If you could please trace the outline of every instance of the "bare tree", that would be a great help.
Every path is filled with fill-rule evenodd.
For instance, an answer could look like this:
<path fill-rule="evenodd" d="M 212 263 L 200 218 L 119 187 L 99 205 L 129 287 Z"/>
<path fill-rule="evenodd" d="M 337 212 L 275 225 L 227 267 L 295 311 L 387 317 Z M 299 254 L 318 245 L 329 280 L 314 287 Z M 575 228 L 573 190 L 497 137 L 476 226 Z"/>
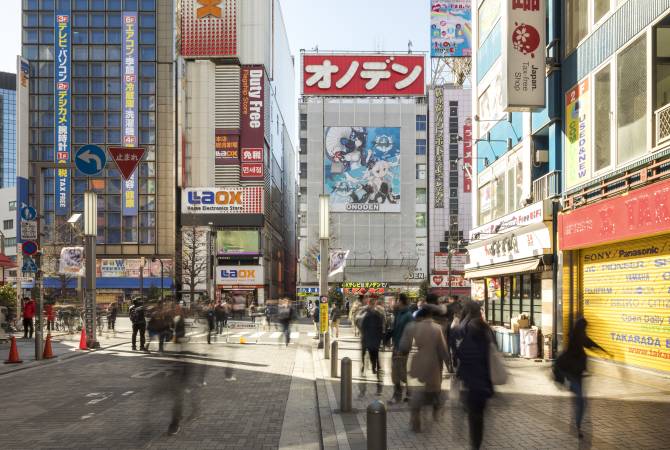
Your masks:
<path fill-rule="evenodd" d="M 208 263 L 207 238 L 206 232 L 197 228 L 196 226 L 191 226 L 182 228 L 182 248 L 179 273 L 180 272 L 184 283 L 188 286 L 190 294 L 190 301 L 193 303 L 196 287 L 200 284 L 206 281 Z"/>
<path fill-rule="evenodd" d="M 320 253 L 320 246 L 319 239 L 317 239 L 307 248 L 305 255 L 301 258 L 301 262 L 305 268 L 306 268 L 310 271 L 317 272 L 318 268 L 318 257 Z M 329 249 L 337 248 L 337 236 L 334 232 L 334 222 L 331 215 L 329 218 L 329 227 L 331 234 L 329 240 Z"/>

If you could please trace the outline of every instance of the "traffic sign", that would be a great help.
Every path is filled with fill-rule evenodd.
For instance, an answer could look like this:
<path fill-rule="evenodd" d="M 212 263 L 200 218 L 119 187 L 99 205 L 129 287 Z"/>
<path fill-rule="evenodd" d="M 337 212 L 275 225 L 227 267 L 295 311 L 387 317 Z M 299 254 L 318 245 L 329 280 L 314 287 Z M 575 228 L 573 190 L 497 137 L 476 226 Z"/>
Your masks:
<path fill-rule="evenodd" d="M 37 221 L 30 221 L 22 220 L 21 223 L 20 234 L 20 238 L 24 240 L 34 240 L 38 239 L 37 225 Z"/>
<path fill-rule="evenodd" d="M 145 148 L 133 147 L 109 147 L 109 151 L 124 179 L 124 180 L 128 180 L 136 169 L 143 157 L 145 152 Z"/>
<path fill-rule="evenodd" d="M 22 219 L 28 221 L 32 221 L 36 219 L 37 215 L 36 209 L 31 206 L 25 206 L 21 208 L 20 214 Z"/>
<path fill-rule="evenodd" d="M 89 144 L 82 147 L 75 153 L 75 164 L 78 170 L 85 174 L 85 175 L 92 176 L 99 174 L 105 167 L 107 159 L 105 152 L 101 147 Z"/>
<path fill-rule="evenodd" d="M 22 243 L 22 253 L 28 256 L 31 256 L 37 253 L 38 249 L 38 245 L 35 241 L 29 240 L 26 241 Z"/>
<path fill-rule="evenodd" d="M 33 259 L 28 257 L 24 261 L 22 267 L 22 272 L 31 273 L 36 273 L 38 269 L 36 264 Z"/>

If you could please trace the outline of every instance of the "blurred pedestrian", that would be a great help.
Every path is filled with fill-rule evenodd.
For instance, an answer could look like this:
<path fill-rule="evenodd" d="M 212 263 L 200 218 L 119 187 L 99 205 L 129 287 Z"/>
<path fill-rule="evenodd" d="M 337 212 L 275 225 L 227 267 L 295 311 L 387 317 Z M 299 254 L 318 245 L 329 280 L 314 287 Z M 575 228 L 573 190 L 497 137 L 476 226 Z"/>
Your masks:
<path fill-rule="evenodd" d="M 33 299 L 28 297 L 24 297 L 23 311 L 22 314 L 23 319 L 24 339 L 32 339 L 33 333 L 34 332 L 33 319 L 36 313 L 36 304 Z"/>
<path fill-rule="evenodd" d="M 455 363 L 456 365 L 455 352 L 456 351 L 455 344 L 455 339 L 450 339 L 450 331 L 453 327 L 457 326 L 460 319 L 460 315 L 462 307 L 461 303 L 457 295 L 449 295 L 446 306 L 446 330 L 447 342 L 449 354 L 449 358 L 447 362 L 447 369 L 449 373 L 454 373 Z"/>
<path fill-rule="evenodd" d="M 412 322 L 413 318 L 409 308 L 409 300 L 406 294 L 401 293 L 397 302 L 394 306 L 394 315 L 392 335 L 393 352 L 392 355 L 392 380 L 394 387 L 393 397 L 389 403 L 399 403 L 402 399 L 402 395 L 403 383 L 405 387 L 405 401 L 408 401 L 410 396 L 407 377 L 407 364 L 409 352 L 401 350 L 401 340 L 408 324 Z"/>
<path fill-rule="evenodd" d="M 476 301 L 468 300 L 463 305 L 461 322 L 451 333 L 452 337 L 460 342 L 457 348 L 457 355 L 458 361 L 457 376 L 464 388 L 461 395 L 467 411 L 469 427 L 470 444 L 473 449 L 479 449 L 483 440 L 484 424 L 484 414 L 487 401 L 493 394 L 493 386 L 490 375 L 489 358 L 490 344 L 494 342 L 493 333 L 489 326 L 482 318 L 480 305 Z"/>
<path fill-rule="evenodd" d="M 330 325 L 331 333 L 331 337 L 333 336 L 339 339 L 339 325 L 341 314 L 341 312 L 337 302 L 335 301 L 332 306 L 329 313 Z"/>
<path fill-rule="evenodd" d="M 285 345 L 288 346 L 290 342 L 290 326 L 295 314 L 294 310 L 289 299 L 285 298 L 280 301 L 278 313 L 278 320 L 281 326 L 284 335 L 285 341 Z"/>
<path fill-rule="evenodd" d="M 355 301 L 350 309 L 349 314 L 349 320 L 353 327 L 355 336 L 359 336 L 360 332 L 359 328 L 357 325 L 356 320 L 360 311 L 363 307 L 363 302 L 364 298 L 361 294 Z"/>
<path fill-rule="evenodd" d="M 115 331 L 115 324 L 118 312 L 118 306 L 116 302 L 111 302 L 107 309 L 107 318 L 108 330 L 112 330 Z"/>
<path fill-rule="evenodd" d="M 149 333 L 149 343 L 151 343 L 156 336 L 158 340 L 158 352 L 164 352 L 164 345 L 165 341 L 170 341 L 172 333 L 171 325 L 171 315 L 169 309 L 169 307 L 161 302 L 152 309 L 147 326 L 147 329 Z"/>
<path fill-rule="evenodd" d="M 255 324 L 256 318 L 256 314 L 257 308 L 255 304 L 255 303 L 252 302 L 249 307 L 249 312 L 251 320 L 251 322 Z"/>
<path fill-rule="evenodd" d="M 379 357 L 379 352 L 382 342 L 384 334 L 384 318 L 377 307 L 377 300 L 372 298 L 361 320 L 362 348 L 363 359 L 361 369 L 361 374 L 364 375 L 364 357 L 366 352 L 369 356 L 372 370 L 372 373 L 377 375 L 377 395 L 381 395 L 383 386 L 383 372 L 381 368 Z"/>
<path fill-rule="evenodd" d="M 585 318 L 581 317 L 576 320 L 572 330 L 570 331 L 567 349 L 559 355 L 555 362 L 555 366 L 558 371 L 559 382 L 562 377 L 567 378 L 569 383 L 569 387 L 575 396 L 575 421 L 578 437 L 582 439 L 583 435 L 581 428 L 586 406 L 586 400 L 583 385 L 583 374 L 587 366 L 587 356 L 584 348 L 597 350 L 601 351 L 611 357 L 613 355 L 588 337 L 586 330 L 588 323 Z"/>
<path fill-rule="evenodd" d="M 47 330 L 48 332 L 56 330 L 55 329 L 55 312 L 53 306 L 53 300 L 51 300 L 46 303 L 45 308 L 45 313 L 47 324 Z"/>
<path fill-rule="evenodd" d="M 319 339 L 320 331 L 320 305 L 321 304 L 317 303 L 314 308 L 312 316 L 314 325 L 315 327 L 316 334 L 315 339 Z"/>
<path fill-rule="evenodd" d="M 146 350 L 145 346 L 146 320 L 145 309 L 142 303 L 139 299 L 135 299 L 132 306 L 129 309 L 129 316 L 132 326 L 132 336 L 131 340 L 132 350 L 137 350 L 136 344 L 137 336 L 139 333 L 140 341 L 140 350 Z"/>
<path fill-rule="evenodd" d="M 413 341 L 418 349 L 410 364 L 410 375 L 425 385 L 421 392 L 413 393 L 411 400 L 410 428 L 415 432 L 421 432 L 421 407 L 426 404 L 432 405 L 434 421 L 439 421 L 443 404 L 441 392 L 442 377 L 441 372 L 442 365 L 448 356 L 446 343 L 441 326 L 434 319 L 432 315 L 436 312 L 435 308 L 425 308 L 415 322 L 407 325 L 403 333 L 399 350 L 404 353 L 410 353 Z"/>
<path fill-rule="evenodd" d="M 208 329 L 207 338 L 207 343 L 211 345 L 211 336 L 212 332 L 217 332 L 215 331 L 216 313 L 216 309 L 213 303 L 210 303 L 207 308 L 205 313 L 206 315 Z"/>
<path fill-rule="evenodd" d="M 220 335 L 223 333 L 224 326 L 226 313 L 225 314 L 225 309 L 221 301 L 219 300 L 214 307 L 214 314 L 216 322 L 216 333 Z M 211 309 L 211 304 L 210 302 L 209 309 Z"/>

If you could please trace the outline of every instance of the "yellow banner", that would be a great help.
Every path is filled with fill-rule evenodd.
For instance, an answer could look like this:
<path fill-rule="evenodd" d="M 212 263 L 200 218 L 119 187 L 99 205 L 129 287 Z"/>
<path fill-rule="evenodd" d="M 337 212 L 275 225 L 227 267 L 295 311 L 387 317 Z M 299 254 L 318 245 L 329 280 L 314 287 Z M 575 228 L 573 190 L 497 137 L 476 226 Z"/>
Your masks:
<path fill-rule="evenodd" d="M 328 304 L 326 303 L 321 303 L 320 306 L 320 333 L 324 333 L 328 331 Z"/>

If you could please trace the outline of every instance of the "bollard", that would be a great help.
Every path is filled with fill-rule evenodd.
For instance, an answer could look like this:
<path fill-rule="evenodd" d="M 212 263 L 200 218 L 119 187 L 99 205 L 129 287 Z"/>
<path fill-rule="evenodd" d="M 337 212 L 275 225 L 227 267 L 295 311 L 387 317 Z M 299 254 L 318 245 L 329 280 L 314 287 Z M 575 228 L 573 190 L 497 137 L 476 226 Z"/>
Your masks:
<path fill-rule="evenodd" d="M 387 450 L 387 436 L 386 407 L 384 402 L 375 399 L 367 408 L 367 450 Z"/>
<path fill-rule="evenodd" d="M 334 340 L 331 345 L 331 377 L 333 378 L 337 378 L 338 372 L 337 374 L 338 354 L 338 341 Z"/>
<path fill-rule="evenodd" d="M 341 371 L 340 396 L 341 394 L 340 403 L 340 408 L 341 412 L 351 412 L 352 404 L 352 363 L 349 357 L 344 357 L 341 361 Z"/>
<path fill-rule="evenodd" d="M 324 333 L 324 359 L 329 359 L 330 353 L 330 337 L 329 332 L 325 332 L 327 333 Z"/>

